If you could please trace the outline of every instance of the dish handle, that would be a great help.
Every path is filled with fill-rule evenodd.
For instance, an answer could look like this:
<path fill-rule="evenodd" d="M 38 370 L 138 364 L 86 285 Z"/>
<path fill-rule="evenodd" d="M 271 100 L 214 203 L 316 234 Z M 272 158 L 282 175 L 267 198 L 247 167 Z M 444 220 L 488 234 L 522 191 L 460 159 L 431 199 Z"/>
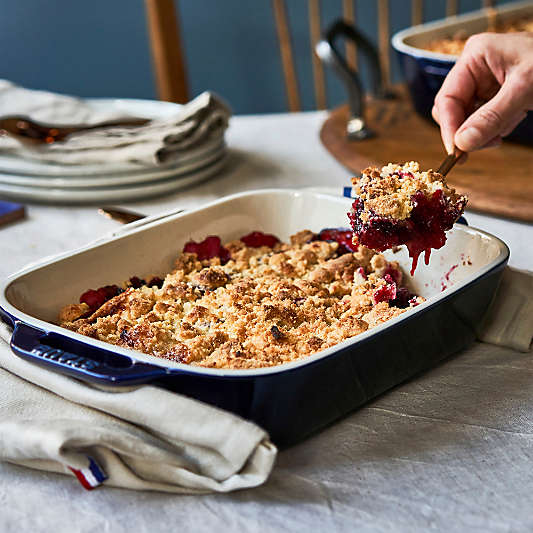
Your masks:
<path fill-rule="evenodd" d="M 131 385 L 149 382 L 167 374 L 165 368 L 150 364 L 136 361 L 126 356 L 103 349 L 84 344 L 78 341 L 36 328 L 20 321 L 16 321 L 10 344 L 12 351 L 20 357 L 59 373 L 69 375 L 85 381 L 94 382 L 110 385 Z"/>

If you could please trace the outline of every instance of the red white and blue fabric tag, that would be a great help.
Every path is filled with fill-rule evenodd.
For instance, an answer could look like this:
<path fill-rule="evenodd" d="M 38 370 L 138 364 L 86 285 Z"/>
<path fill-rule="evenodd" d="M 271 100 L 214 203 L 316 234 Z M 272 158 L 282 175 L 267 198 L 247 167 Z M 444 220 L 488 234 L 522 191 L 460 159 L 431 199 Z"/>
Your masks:
<path fill-rule="evenodd" d="M 95 460 L 88 456 L 89 466 L 86 468 L 80 470 L 69 467 L 83 487 L 87 490 L 91 490 L 102 484 L 108 477 Z"/>

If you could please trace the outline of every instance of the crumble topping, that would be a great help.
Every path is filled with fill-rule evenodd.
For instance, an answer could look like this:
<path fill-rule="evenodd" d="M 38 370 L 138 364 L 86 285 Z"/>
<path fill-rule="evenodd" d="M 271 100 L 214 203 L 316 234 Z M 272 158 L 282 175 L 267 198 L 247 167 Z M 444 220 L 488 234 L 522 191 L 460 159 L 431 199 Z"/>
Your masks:
<path fill-rule="evenodd" d="M 128 347 L 149 354 L 201 367 L 244 369 L 274 366 L 302 358 L 359 334 L 400 314 L 424 301 L 401 286 L 402 274 L 397 262 L 389 262 L 382 255 L 360 245 L 352 247 L 353 251 L 334 241 L 319 240 L 321 235 L 305 230 L 290 237 L 290 244 L 280 242 L 274 237 L 255 232 L 244 238 L 251 246 L 238 239 L 216 248 L 224 251 L 224 260 L 217 256 L 201 259 L 197 253 L 182 253 L 176 260 L 174 270 L 158 283 L 133 286 L 131 280 L 125 290 L 106 286 L 107 295 L 116 294 L 102 304 L 86 295 L 101 294 L 101 289 L 85 292 L 82 298 L 94 303 L 94 309 L 85 303 L 66 306 L 59 314 L 60 325 L 73 331 L 120 346 Z M 348 230 L 326 230 L 328 238 L 336 232 L 344 239 Z M 202 243 L 193 243 L 202 256 Z M 213 247 L 213 236 L 203 242 Z M 270 246 L 260 245 L 265 236 Z M 189 242 L 184 249 L 195 248 Z"/>
<path fill-rule="evenodd" d="M 427 44 L 424 48 L 430 51 L 444 54 L 457 55 L 461 54 L 470 35 L 465 30 L 460 30 L 450 37 L 436 39 Z M 497 33 L 533 32 L 533 18 L 529 17 L 524 19 L 507 22 L 498 22 L 496 12 L 489 12 L 489 17 L 488 26 L 486 31 Z"/>
<path fill-rule="evenodd" d="M 412 276 L 416 268 L 419 255 L 423 252 L 428 265 L 431 249 L 440 249 L 446 242 L 445 232 L 449 230 L 464 211 L 468 199 L 456 193 L 454 189 L 449 187 L 444 176 L 432 170 L 421 171 L 418 163 L 411 161 L 402 165 L 390 163 L 381 169 L 370 167 L 362 171 L 362 177 L 351 179 L 357 195 L 352 205 L 352 209 L 348 216 L 351 222 L 353 231 L 353 242 L 366 246 L 377 251 L 381 251 L 405 244 L 413 260 L 411 271 Z"/>
<path fill-rule="evenodd" d="M 429 196 L 439 190 L 454 203 L 463 198 L 456 194 L 454 189 L 448 187 L 445 177 L 431 169 L 427 171 L 420 171 L 419 163 L 412 161 L 402 165 L 391 163 L 379 169 L 375 167 L 369 167 L 362 171 L 362 177 L 352 179 L 355 191 L 360 200 L 364 202 L 364 209 L 361 215 L 361 220 L 366 223 L 373 214 L 399 220 L 403 220 L 409 217 L 414 206 L 413 197 L 420 190 L 424 195 Z"/>

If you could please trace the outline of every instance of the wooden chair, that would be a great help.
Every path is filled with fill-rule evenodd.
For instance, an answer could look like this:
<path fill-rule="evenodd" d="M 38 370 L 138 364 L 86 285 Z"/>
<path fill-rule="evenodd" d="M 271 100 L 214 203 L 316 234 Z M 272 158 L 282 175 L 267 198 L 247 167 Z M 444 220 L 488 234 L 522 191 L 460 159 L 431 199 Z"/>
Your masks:
<path fill-rule="evenodd" d="M 301 111 L 299 88 L 294 62 L 288 22 L 286 11 L 285 0 L 272 0 L 284 76 L 289 111 Z M 310 43 L 312 59 L 315 99 L 317 109 L 325 109 L 327 100 L 323 67 L 320 60 L 315 52 L 315 46 L 321 37 L 320 0 L 308 0 L 308 7 L 310 35 Z M 378 44 L 383 78 L 385 86 L 390 86 L 390 57 L 389 0 L 378 0 Z M 342 0 L 342 16 L 347 23 L 355 24 L 354 8 L 356 0 Z M 411 0 L 412 25 L 423 23 L 423 0 Z M 346 58 L 349 66 L 355 68 L 357 64 L 357 51 L 355 45 L 351 42 L 346 42 Z M 457 11 L 457 0 L 447 0 L 446 10 L 447 16 L 455 15 Z M 483 6 L 488 7 L 493 7 L 493 0 L 482 0 Z"/>
<path fill-rule="evenodd" d="M 155 69 L 157 90 L 160 100 L 182 103 L 188 102 L 189 97 L 188 88 L 181 42 L 180 28 L 173 0 L 145 0 L 145 4 L 153 64 Z"/>
<path fill-rule="evenodd" d="M 396 86 L 397 99 L 379 101 L 367 110 L 370 126 L 377 134 L 376 138 L 358 142 L 352 142 L 345 132 L 350 116 L 348 105 L 341 106 L 331 111 L 321 128 L 320 137 L 327 150 L 344 166 L 356 173 L 367 166 L 382 163 L 385 153 L 387 161 L 417 160 L 425 169 L 441 162 L 444 153 L 438 129 L 414 112 L 405 92 Z M 533 183 L 531 179 L 531 148 L 506 142 L 500 149 L 470 155 L 469 164 L 455 168 L 448 181 L 461 192 L 468 194 L 470 208 L 502 216 L 528 221 L 533 221 Z M 184 103 L 188 98 L 187 84 L 180 42 L 179 25 L 175 13 L 174 0 L 145 0 L 148 17 L 149 33 L 160 99 Z M 301 110 L 299 89 L 286 10 L 285 0 L 271 0 L 279 43 L 289 111 Z M 320 0 L 308 0 L 310 38 L 316 106 L 320 109 L 326 108 L 327 98 L 322 64 L 315 54 L 315 44 L 321 39 Z M 378 19 L 377 23 L 378 45 L 383 80 L 386 88 L 390 87 L 390 61 L 389 0 L 378 0 Z M 424 21 L 423 0 L 411 0 L 412 24 L 418 24 Z M 342 4 L 342 16 L 348 23 L 355 24 L 354 8 L 356 0 L 339 0 Z M 354 44 L 347 40 L 345 54 L 349 66 L 357 67 L 357 52 Z M 447 0 L 447 16 L 457 13 L 457 0 Z M 506 171 L 510 161 L 515 162 L 512 180 Z M 492 7 L 492 0 L 480 0 L 483 7 Z"/>
<path fill-rule="evenodd" d="M 181 40 L 179 22 L 175 8 L 174 0 L 145 0 L 150 41 L 159 99 L 181 103 L 187 102 L 189 96 Z M 301 111 L 299 87 L 293 54 L 285 0 L 272 0 L 284 76 L 289 111 Z M 320 0 L 308 0 L 308 6 L 314 89 L 317 109 L 325 109 L 327 100 L 324 72 L 321 62 L 314 51 L 315 45 L 321 38 Z M 378 0 L 378 41 L 383 79 L 386 86 L 390 85 L 389 24 L 389 0 Z M 355 24 L 355 0 L 342 0 L 342 16 L 348 23 Z M 411 0 L 412 24 L 423 23 L 423 0 Z M 346 58 L 350 67 L 355 68 L 357 64 L 357 52 L 354 43 L 346 42 Z M 447 0 L 447 15 L 456 15 L 458 0 Z M 492 6 L 494 0 L 482 0 L 485 7 Z"/>

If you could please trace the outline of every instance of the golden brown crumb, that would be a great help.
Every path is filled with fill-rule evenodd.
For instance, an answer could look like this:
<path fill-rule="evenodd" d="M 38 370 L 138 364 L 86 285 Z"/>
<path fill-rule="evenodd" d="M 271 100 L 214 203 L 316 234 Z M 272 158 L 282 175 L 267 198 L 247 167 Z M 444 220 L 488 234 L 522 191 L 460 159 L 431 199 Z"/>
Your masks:
<path fill-rule="evenodd" d="M 89 316 L 86 304 L 66 306 L 60 313 L 59 324 L 81 334 L 171 360 L 204 367 L 241 369 L 267 367 L 293 361 L 335 345 L 405 311 L 386 302 L 376 303 L 375 292 L 386 284 L 383 278 L 385 271 L 396 271 L 396 280 L 401 276 L 398 263 L 387 261 L 382 255 L 361 246 L 356 252 L 338 255 L 338 243 L 312 240 L 316 235 L 307 229 L 291 237 L 291 244 L 278 243 L 274 248 L 250 248 L 239 240 L 226 244 L 232 258 L 223 266 L 218 259 L 199 261 L 195 254 L 182 253 L 175 263 L 175 270 L 167 275 L 161 288 L 143 286 L 137 289 L 130 288 L 111 299 Z"/>
<path fill-rule="evenodd" d="M 314 233 L 309 230 L 303 230 L 290 237 L 290 243 L 293 245 L 302 245 L 311 241 L 311 240 L 314 236 Z"/>
<path fill-rule="evenodd" d="M 59 317 L 60 323 L 72 322 L 76 320 L 86 314 L 87 314 L 90 308 L 87 304 L 83 303 L 79 304 L 73 304 L 65 306 L 60 312 Z"/>
<path fill-rule="evenodd" d="M 450 37 L 435 39 L 423 47 L 430 51 L 444 54 L 457 55 L 461 55 L 467 40 L 471 36 L 462 30 Z M 486 31 L 498 33 L 527 32 L 533 32 L 533 18 L 530 17 L 519 20 L 507 22 L 499 22 L 497 19 L 498 15 L 492 9 L 489 13 L 488 27 Z"/>
<path fill-rule="evenodd" d="M 449 187 L 444 176 L 432 170 L 420 171 L 419 163 L 412 161 L 402 165 L 390 163 L 382 168 L 370 167 L 363 170 L 361 178 L 353 178 L 352 182 L 358 196 L 364 203 L 364 210 L 360 216 L 362 222 L 367 222 L 372 213 L 378 215 L 403 220 L 409 217 L 413 206 L 411 198 L 418 190 L 429 196 L 439 189 L 443 191 L 444 195 L 454 204 L 465 199 L 457 194 L 454 189 Z"/>

